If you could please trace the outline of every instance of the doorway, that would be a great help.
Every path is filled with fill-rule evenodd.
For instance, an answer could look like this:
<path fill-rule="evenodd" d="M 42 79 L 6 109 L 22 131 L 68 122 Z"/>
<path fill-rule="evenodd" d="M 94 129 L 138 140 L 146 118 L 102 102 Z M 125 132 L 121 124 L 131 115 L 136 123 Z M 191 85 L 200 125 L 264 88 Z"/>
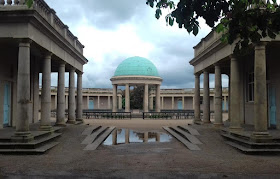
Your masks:
<path fill-rule="evenodd" d="M 89 109 L 94 109 L 94 101 L 93 100 L 89 100 Z"/>
<path fill-rule="evenodd" d="M 269 123 L 269 127 L 272 128 L 276 128 L 277 123 L 276 120 L 276 87 L 274 85 L 270 85 L 269 87 L 268 94 L 269 98 L 268 99 L 268 107 Z"/>
<path fill-rule="evenodd" d="M 11 117 L 10 113 L 11 109 L 10 111 L 11 101 L 11 84 L 9 82 L 5 82 L 4 85 L 4 117 L 3 126 L 6 127 L 11 125 Z"/>
<path fill-rule="evenodd" d="M 182 110 L 183 109 L 182 106 L 182 101 L 180 99 L 177 103 L 178 110 Z"/>

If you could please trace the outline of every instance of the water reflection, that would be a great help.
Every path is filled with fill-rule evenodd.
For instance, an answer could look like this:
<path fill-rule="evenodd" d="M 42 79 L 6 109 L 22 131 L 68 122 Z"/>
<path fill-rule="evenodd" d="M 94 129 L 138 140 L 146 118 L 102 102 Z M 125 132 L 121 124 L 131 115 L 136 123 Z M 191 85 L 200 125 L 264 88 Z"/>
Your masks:
<path fill-rule="evenodd" d="M 172 138 L 171 136 L 165 133 L 159 132 L 139 132 L 129 129 L 115 129 L 107 138 L 103 143 L 103 145 L 115 145 L 133 143 L 137 143 L 158 142 L 169 142 Z"/>

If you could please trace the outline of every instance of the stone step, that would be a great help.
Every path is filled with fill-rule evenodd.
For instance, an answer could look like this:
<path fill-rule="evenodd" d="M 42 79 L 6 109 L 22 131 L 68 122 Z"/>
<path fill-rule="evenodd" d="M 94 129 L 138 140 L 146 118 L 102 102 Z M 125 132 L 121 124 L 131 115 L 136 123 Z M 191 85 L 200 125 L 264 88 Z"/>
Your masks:
<path fill-rule="evenodd" d="M 87 145 L 84 149 L 85 150 L 93 150 L 97 149 L 98 146 L 108 137 L 115 128 L 116 127 L 110 127 L 101 135 L 92 143 Z"/>
<path fill-rule="evenodd" d="M 191 150 L 197 151 L 195 150 L 201 150 L 197 145 L 193 144 L 186 139 L 181 136 L 174 131 L 168 127 L 164 127 L 162 128 L 168 132 L 178 140 L 184 144 L 185 146 Z"/>
<path fill-rule="evenodd" d="M 103 133 L 108 127 L 104 126 L 101 127 L 92 134 L 87 136 L 82 142 L 81 144 L 85 144 L 87 145 L 93 143 L 95 139 Z"/>
<path fill-rule="evenodd" d="M 280 143 L 273 142 L 269 143 L 258 143 L 247 140 L 243 138 L 241 138 L 231 134 L 222 133 L 221 135 L 228 140 L 228 141 L 233 142 L 246 148 L 255 149 L 280 149 Z"/>
<path fill-rule="evenodd" d="M 194 136 L 183 130 L 177 127 L 172 127 L 173 131 L 174 130 L 185 138 L 189 141 L 194 144 L 202 144 L 202 142 Z"/>
<path fill-rule="evenodd" d="M 275 152 L 279 153 L 280 151 L 280 149 L 271 149 L 267 148 L 259 149 L 252 148 L 248 148 L 244 146 L 243 146 L 231 141 L 227 141 L 226 143 L 231 146 L 245 153 L 268 153 Z"/>
<path fill-rule="evenodd" d="M 102 126 L 92 126 L 87 128 L 83 131 L 82 135 L 90 135 L 96 130 L 100 128 Z"/>
<path fill-rule="evenodd" d="M 51 134 L 42 138 L 37 139 L 27 143 L 22 143 L 8 142 L 0 143 L 0 149 L 35 149 L 40 146 L 41 146 L 62 135 L 61 133 L 55 133 Z"/>
<path fill-rule="evenodd" d="M 18 148 L 14 149 L 0 149 L 0 153 L 3 154 L 42 154 L 59 144 L 59 142 L 50 142 L 46 144 L 34 149 L 16 149 Z"/>
<path fill-rule="evenodd" d="M 180 128 L 187 131 L 192 135 L 200 135 L 198 131 L 195 129 L 189 126 L 177 126 Z"/>

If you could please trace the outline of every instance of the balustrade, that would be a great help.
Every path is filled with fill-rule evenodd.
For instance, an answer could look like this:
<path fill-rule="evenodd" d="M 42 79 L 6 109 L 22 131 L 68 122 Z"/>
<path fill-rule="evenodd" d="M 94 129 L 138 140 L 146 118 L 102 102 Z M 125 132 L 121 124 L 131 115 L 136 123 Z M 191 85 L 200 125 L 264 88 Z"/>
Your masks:
<path fill-rule="evenodd" d="M 34 0 L 33 4 L 34 5 L 30 8 L 36 10 L 41 16 L 49 22 L 49 24 L 53 26 L 55 30 L 65 38 L 78 52 L 83 53 L 83 49 L 84 47 L 77 39 L 69 30 L 67 27 L 60 19 L 56 14 L 56 12 L 51 8 L 48 5 L 44 0 Z M 26 7 L 25 4 L 26 0 L 0 0 L 0 7 L 2 6 L 6 7 L 10 6 L 12 8 L 16 6 L 18 6 L 17 8 L 13 8 L 16 10 L 20 10 L 18 7 L 23 6 L 23 7 L 26 11 Z M 8 10 L 5 7 L 4 9 L 0 9 L 2 11 Z"/>

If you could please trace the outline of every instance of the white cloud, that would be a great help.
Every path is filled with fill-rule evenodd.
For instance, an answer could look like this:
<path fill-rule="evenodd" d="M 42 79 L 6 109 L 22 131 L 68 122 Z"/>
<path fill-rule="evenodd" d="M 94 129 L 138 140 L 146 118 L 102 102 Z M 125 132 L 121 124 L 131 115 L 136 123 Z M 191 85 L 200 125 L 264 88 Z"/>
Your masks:
<path fill-rule="evenodd" d="M 186 30 L 178 28 L 176 23 L 173 28 L 167 25 L 163 16 L 159 21 L 154 17 L 155 10 L 145 4 L 146 0 L 127 0 L 111 1 L 89 0 L 78 1 L 70 0 L 66 1 L 46 0 L 49 5 L 56 10 L 57 14 L 67 26 L 68 25 L 75 36 L 85 45 L 84 56 L 89 60 L 88 64 L 84 66 L 84 74 L 83 83 L 84 87 L 91 87 L 98 88 L 111 87 L 110 79 L 113 75 L 119 63 L 125 59 L 132 56 L 141 56 L 150 59 L 157 67 L 160 74 L 163 78 L 163 87 L 168 88 L 190 88 L 194 87 L 193 67 L 189 65 L 189 61 L 193 58 L 193 47 L 211 30 L 200 20 L 201 29 L 199 34 L 196 38 L 192 34 L 188 34 Z"/>

